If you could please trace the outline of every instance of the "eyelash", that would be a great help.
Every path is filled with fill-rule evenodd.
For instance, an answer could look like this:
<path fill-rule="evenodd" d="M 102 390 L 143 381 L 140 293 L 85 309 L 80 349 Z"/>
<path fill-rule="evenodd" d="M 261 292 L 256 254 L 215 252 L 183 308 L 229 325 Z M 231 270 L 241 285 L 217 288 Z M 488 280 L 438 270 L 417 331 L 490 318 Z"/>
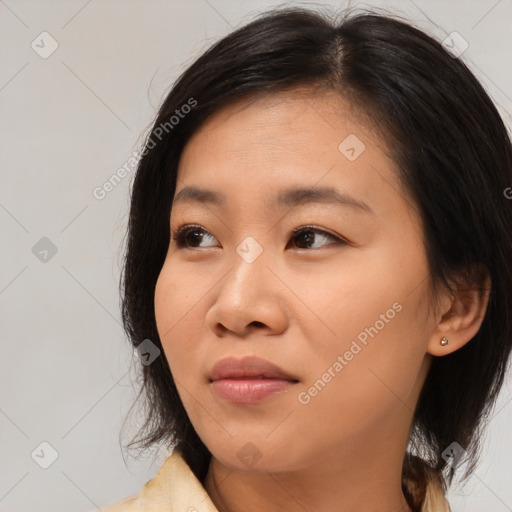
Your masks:
<path fill-rule="evenodd" d="M 172 233 L 172 238 L 180 249 L 184 248 L 191 249 L 202 249 L 199 247 L 190 247 L 186 242 L 186 236 L 194 230 L 203 233 L 210 234 L 209 232 L 198 225 L 187 224 L 179 227 Z M 345 240 L 324 230 L 318 228 L 314 226 L 305 225 L 294 229 L 288 236 L 288 238 L 293 238 L 304 232 L 311 232 L 318 234 L 325 235 L 334 239 L 337 243 L 345 245 L 349 243 Z"/>

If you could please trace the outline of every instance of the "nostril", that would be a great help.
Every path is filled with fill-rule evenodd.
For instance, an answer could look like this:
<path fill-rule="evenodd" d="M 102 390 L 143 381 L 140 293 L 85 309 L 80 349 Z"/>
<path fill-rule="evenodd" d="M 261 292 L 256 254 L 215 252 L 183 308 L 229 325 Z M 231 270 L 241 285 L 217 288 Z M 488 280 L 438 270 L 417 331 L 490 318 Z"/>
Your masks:
<path fill-rule="evenodd" d="M 261 322 L 257 321 L 254 321 L 249 324 L 256 327 L 265 327 L 265 324 Z"/>

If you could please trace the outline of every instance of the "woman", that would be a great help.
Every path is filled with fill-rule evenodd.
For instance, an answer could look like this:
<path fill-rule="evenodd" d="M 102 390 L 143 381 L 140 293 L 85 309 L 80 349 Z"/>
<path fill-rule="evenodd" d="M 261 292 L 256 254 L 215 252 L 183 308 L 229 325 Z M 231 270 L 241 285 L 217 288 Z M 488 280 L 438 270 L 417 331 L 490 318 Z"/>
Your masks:
<path fill-rule="evenodd" d="M 126 258 L 123 277 L 123 316 L 126 330 L 141 357 L 148 416 L 138 442 L 144 448 L 158 442 L 175 448 L 158 473 L 139 493 L 103 510 L 220 511 L 449 511 L 444 494 L 459 465 L 465 461 L 468 476 L 476 463 L 481 427 L 502 385 L 512 340 L 512 206 L 505 192 L 512 183 L 512 154 L 509 136 L 491 100 L 464 64 L 426 34 L 397 19 L 373 14 L 346 16 L 339 24 L 303 8 L 271 11 L 219 41 L 184 72 L 163 103 L 146 143 L 133 185 Z"/>

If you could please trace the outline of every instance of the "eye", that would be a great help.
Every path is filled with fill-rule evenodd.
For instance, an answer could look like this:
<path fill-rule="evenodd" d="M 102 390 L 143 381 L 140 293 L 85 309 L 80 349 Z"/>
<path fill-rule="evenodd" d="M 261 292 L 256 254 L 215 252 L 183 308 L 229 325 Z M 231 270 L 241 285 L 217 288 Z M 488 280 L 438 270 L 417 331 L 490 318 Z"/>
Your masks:
<path fill-rule="evenodd" d="M 318 244 L 316 247 L 312 247 L 309 245 L 314 243 L 315 237 L 321 241 L 330 239 L 337 243 L 347 243 L 339 237 L 329 233 L 321 229 L 311 226 L 303 226 L 294 230 L 291 235 L 293 239 L 297 240 L 296 244 L 298 244 L 298 249 L 311 248 L 318 248 Z M 321 244 L 324 245 L 329 245 L 327 244 Z"/>
<path fill-rule="evenodd" d="M 302 226 L 294 229 L 290 235 L 291 239 L 295 244 L 298 249 L 318 248 L 317 244 L 315 248 L 315 238 L 320 240 L 320 242 L 330 239 L 336 243 L 343 244 L 348 243 L 339 237 L 313 226 Z M 179 248 L 201 248 L 201 244 L 205 238 L 215 241 L 217 240 L 207 231 L 200 226 L 196 225 L 184 225 L 173 231 L 172 238 L 176 243 Z M 213 243 L 202 247 L 213 247 L 218 244 Z M 322 245 L 329 245 L 324 243 Z"/>
<path fill-rule="evenodd" d="M 173 232 L 172 238 L 176 243 L 179 248 L 192 248 L 198 247 L 200 246 L 195 244 L 200 244 L 205 236 L 211 239 L 215 240 L 215 237 L 214 237 L 201 227 L 196 225 L 186 225 L 179 228 Z M 211 247 L 215 245 L 210 245 L 206 247 Z"/>

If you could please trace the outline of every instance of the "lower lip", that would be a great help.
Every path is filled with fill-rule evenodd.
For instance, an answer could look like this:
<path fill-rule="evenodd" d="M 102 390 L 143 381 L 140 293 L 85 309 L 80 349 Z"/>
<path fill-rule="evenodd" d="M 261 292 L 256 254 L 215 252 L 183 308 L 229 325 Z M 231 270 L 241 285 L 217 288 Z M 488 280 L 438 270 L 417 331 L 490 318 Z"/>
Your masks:
<path fill-rule="evenodd" d="M 213 387 L 219 396 L 232 403 L 241 404 L 256 404 L 275 394 L 286 391 L 294 382 L 282 379 L 270 379 L 221 379 L 212 382 Z"/>

